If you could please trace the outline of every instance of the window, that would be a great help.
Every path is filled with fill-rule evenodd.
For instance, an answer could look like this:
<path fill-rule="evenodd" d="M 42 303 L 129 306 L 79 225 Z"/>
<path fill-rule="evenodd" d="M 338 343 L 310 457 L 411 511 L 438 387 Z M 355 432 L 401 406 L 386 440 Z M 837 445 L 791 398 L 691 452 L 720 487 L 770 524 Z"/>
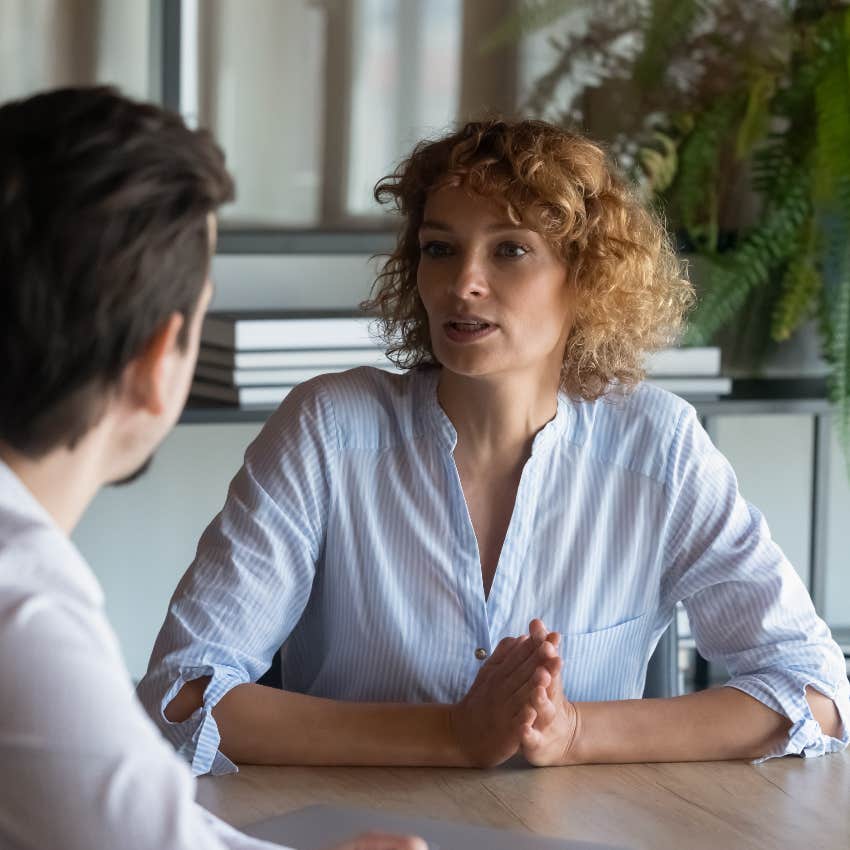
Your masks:
<path fill-rule="evenodd" d="M 181 7 L 181 111 L 214 131 L 226 151 L 238 185 L 238 199 L 223 212 L 223 223 L 232 227 L 333 228 L 382 227 L 381 213 L 372 197 L 372 187 L 419 138 L 454 122 L 458 109 L 462 0 L 271 0 L 184 0 Z"/>
<path fill-rule="evenodd" d="M 136 0 L 112 0 L 106 3 L 95 0 L 0 0 L 0 101 L 28 95 L 38 90 L 61 85 L 78 85 L 104 82 L 116 85 L 129 95 L 147 99 L 156 92 L 151 34 L 155 24 L 155 6 Z"/>

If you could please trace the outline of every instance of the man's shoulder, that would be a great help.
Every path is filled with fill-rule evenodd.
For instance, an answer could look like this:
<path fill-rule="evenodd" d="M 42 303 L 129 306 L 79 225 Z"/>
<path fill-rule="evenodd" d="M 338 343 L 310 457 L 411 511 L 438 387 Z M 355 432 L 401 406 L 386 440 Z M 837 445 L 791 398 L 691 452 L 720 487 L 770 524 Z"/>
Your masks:
<path fill-rule="evenodd" d="M 10 599 L 29 599 L 30 611 L 37 607 L 49 608 L 54 605 L 61 607 L 82 605 L 98 609 L 102 604 L 102 592 L 97 580 L 72 543 L 59 529 L 46 523 L 42 519 L 17 510 L 7 505 L 0 505 L 0 605 L 8 605 Z"/>

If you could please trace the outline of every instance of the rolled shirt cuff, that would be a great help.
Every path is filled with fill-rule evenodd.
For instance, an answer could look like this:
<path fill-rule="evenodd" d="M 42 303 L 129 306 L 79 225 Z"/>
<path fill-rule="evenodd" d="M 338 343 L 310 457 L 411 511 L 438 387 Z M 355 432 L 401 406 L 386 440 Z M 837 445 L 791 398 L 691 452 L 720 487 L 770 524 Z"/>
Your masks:
<path fill-rule="evenodd" d="M 220 751 L 220 733 L 212 712 L 221 698 L 233 688 L 248 681 L 244 673 L 225 666 L 213 664 L 204 664 L 180 669 L 159 703 L 157 721 L 164 735 L 189 764 L 193 775 L 197 776 L 206 774 L 219 775 L 239 772 L 237 766 Z M 178 723 L 169 721 L 164 713 L 166 707 L 186 683 L 205 676 L 212 677 L 203 695 L 203 704 L 187 719 Z"/>
<path fill-rule="evenodd" d="M 737 676 L 728 682 L 727 686 L 737 688 L 790 720 L 791 726 L 785 739 L 771 751 L 753 762 L 760 763 L 769 759 L 789 755 L 813 757 L 844 750 L 850 741 L 850 685 L 845 678 L 837 684 L 831 684 L 821 681 L 802 671 L 781 670 Z M 833 700 L 838 710 L 842 725 L 841 737 L 837 738 L 824 734 L 813 714 L 806 698 L 806 687 L 811 687 Z"/>

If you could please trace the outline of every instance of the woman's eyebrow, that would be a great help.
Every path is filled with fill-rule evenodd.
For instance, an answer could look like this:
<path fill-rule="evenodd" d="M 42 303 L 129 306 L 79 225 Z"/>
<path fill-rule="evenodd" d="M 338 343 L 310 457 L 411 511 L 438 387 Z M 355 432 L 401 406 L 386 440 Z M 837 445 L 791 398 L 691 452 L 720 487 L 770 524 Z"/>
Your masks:
<path fill-rule="evenodd" d="M 485 228 L 488 232 L 517 231 L 535 232 L 532 228 L 522 224 L 515 224 L 509 221 L 497 222 Z M 436 220 L 424 220 L 420 226 L 420 230 L 428 229 L 449 232 L 454 232 L 450 224 Z"/>
<path fill-rule="evenodd" d="M 439 230 L 449 232 L 453 231 L 449 224 L 436 220 L 424 220 L 420 225 L 420 230 L 424 229 Z"/>

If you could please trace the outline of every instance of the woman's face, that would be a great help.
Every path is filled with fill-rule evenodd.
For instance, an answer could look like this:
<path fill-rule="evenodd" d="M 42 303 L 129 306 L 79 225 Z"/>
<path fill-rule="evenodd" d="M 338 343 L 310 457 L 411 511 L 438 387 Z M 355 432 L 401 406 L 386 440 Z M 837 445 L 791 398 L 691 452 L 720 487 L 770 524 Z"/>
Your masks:
<path fill-rule="evenodd" d="M 441 364 L 450 371 L 470 377 L 495 376 L 523 371 L 558 379 L 565 345 L 573 320 L 573 303 L 564 262 L 542 236 L 528 226 L 512 224 L 503 205 L 458 187 L 447 187 L 432 192 L 427 199 L 419 239 L 421 253 L 417 277 L 418 290 L 429 319 L 433 352 Z"/>

